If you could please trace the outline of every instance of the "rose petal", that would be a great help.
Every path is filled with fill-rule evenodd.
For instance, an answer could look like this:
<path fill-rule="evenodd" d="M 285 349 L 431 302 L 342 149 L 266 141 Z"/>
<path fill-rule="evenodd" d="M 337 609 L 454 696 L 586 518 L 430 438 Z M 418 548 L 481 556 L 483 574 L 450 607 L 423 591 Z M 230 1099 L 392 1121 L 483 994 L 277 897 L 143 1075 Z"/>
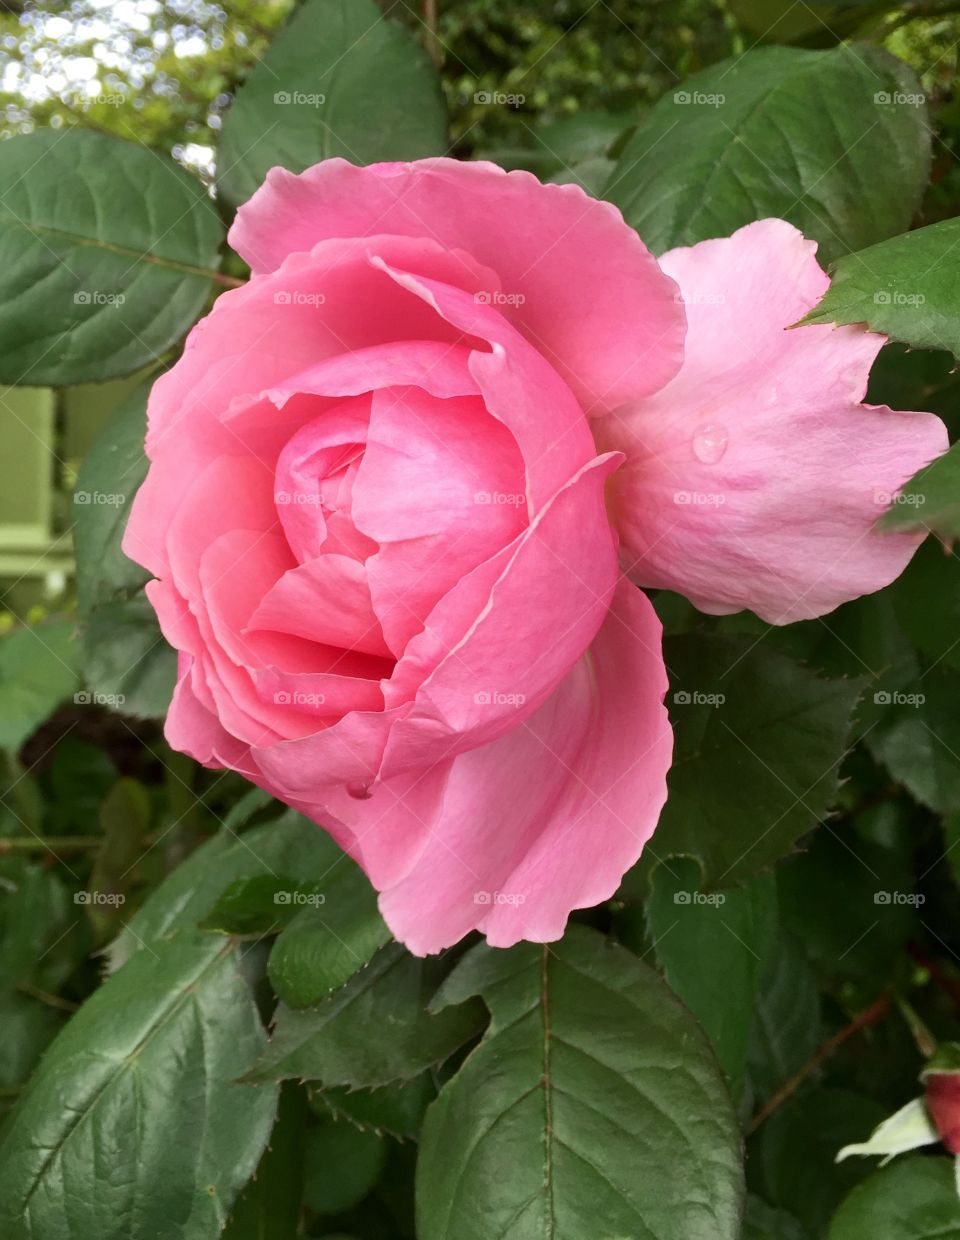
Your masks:
<path fill-rule="evenodd" d="M 474 928 L 484 932 L 492 946 L 507 947 L 521 939 L 549 942 L 562 936 L 570 911 L 609 899 L 651 835 L 665 799 L 673 736 L 662 703 L 667 681 L 660 651 L 660 627 L 649 601 L 629 583 L 621 582 L 610 613 L 594 643 L 536 715 L 495 742 L 459 755 L 451 765 L 443 796 L 428 827 L 411 838 L 414 865 L 381 895 L 380 910 L 395 936 L 417 955 L 440 951 Z M 388 818 L 376 819 L 365 835 L 355 821 L 359 856 L 377 886 L 384 880 L 375 843 L 388 831 Z M 387 862 L 396 871 L 395 852 Z"/>
<path fill-rule="evenodd" d="M 623 562 L 638 584 L 678 590 L 705 612 L 720 614 L 749 608 L 774 625 L 822 615 L 846 601 L 885 586 L 903 570 L 921 539 L 914 535 L 884 535 L 872 529 L 890 496 L 914 473 L 947 447 L 946 429 L 936 416 L 861 405 L 871 363 L 885 339 L 855 327 L 805 326 L 785 331 L 818 300 L 828 281 L 814 259 L 814 245 L 783 220 L 764 220 L 741 229 L 731 237 L 671 252 L 660 261 L 682 288 L 689 315 L 688 353 L 680 374 L 658 394 L 601 422 L 597 432 L 601 443 L 624 450 L 628 461 L 612 482 L 612 506 L 623 543 Z"/>
<path fill-rule="evenodd" d="M 413 710 L 393 726 L 381 774 L 436 761 L 438 747 L 448 750 L 451 736 L 459 749 L 476 745 L 515 727 L 541 705 L 594 638 L 604 619 L 617 580 L 615 544 L 604 509 L 604 483 L 620 459 L 609 455 L 590 462 L 560 492 L 516 542 L 460 581 L 429 616 L 423 633 L 412 641 L 384 690 L 389 706 L 413 698 Z"/>
<path fill-rule="evenodd" d="M 677 372 L 683 353 L 684 308 L 674 300 L 675 288 L 614 206 L 591 198 L 574 185 L 544 185 L 526 171 L 505 172 L 494 164 L 440 159 L 357 167 L 341 159 L 329 159 L 298 175 L 274 167 L 261 187 L 239 211 L 229 234 L 230 243 L 258 273 L 274 271 L 291 252 L 309 250 L 322 238 L 367 236 L 377 233 L 434 238 L 443 246 L 463 250 L 497 273 L 498 283 L 485 289 L 489 296 L 504 293 L 503 311 L 563 376 L 587 410 L 611 409 L 658 389 Z"/>

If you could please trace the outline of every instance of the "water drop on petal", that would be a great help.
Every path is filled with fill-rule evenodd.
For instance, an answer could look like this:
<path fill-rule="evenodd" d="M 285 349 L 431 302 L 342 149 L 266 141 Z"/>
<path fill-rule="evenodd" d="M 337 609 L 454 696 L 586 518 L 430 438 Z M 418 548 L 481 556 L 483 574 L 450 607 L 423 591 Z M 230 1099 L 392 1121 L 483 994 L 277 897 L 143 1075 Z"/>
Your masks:
<path fill-rule="evenodd" d="M 706 464 L 714 464 L 720 461 L 726 451 L 728 440 L 727 432 L 723 425 L 711 423 L 701 425 L 694 433 L 692 444 L 694 454 L 699 461 Z"/>
<path fill-rule="evenodd" d="M 346 789 L 348 795 L 355 799 L 362 800 L 370 799 L 372 795 L 372 785 L 368 783 L 355 782 L 347 784 Z"/>

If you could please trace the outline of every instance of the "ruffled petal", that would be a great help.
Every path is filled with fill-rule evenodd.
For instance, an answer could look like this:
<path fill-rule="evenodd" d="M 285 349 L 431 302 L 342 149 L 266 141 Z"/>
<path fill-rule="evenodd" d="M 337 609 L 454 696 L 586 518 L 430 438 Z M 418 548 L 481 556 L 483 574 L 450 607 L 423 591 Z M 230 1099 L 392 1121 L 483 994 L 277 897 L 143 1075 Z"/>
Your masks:
<path fill-rule="evenodd" d="M 393 933 L 416 955 L 440 951 L 475 928 L 483 932 L 492 946 L 507 947 L 520 940 L 549 941 L 561 937 L 570 911 L 609 899 L 653 832 L 666 795 L 666 776 L 672 752 L 672 734 L 662 702 L 667 682 L 660 649 L 660 627 L 649 601 L 634 587 L 622 581 L 606 621 L 586 655 L 573 668 L 550 699 L 531 718 L 496 741 L 458 756 L 447 773 L 443 795 L 430 822 L 405 838 L 409 848 L 406 873 L 381 893 L 380 908 Z M 357 854 L 376 884 L 386 877 L 375 862 L 377 841 L 389 830 L 387 820 L 375 818 L 374 796 L 367 804 L 369 836 L 356 820 Z M 396 852 L 389 858 L 394 873 L 398 872 Z"/>
<path fill-rule="evenodd" d="M 743 227 L 734 236 L 670 252 L 660 261 L 681 287 L 689 318 L 688 353 L 678 377 L 652 397 L 602 420 L 597 429 L 601 444 L 622 450 L 628 460 L 611 482 L 612 510 L 621 535 L 624 565 L 639 585 L 678 590 L 705 612 L 721 614 L 749 608 L 772 624 L 820 616 L 846 601 L 885 586 L 902 572 L 921 538 L 877 533 L 873 525 L 902 484 L 948 446 L 945 426 L 936 416 L 861 405 L 871 365 L 885 338 L 856 327 L 804 326 L 788 330 L 819 299 L 829 282 L 814 258 L 815 245 L 782 220 L 766 220 Z"/>
<path fill-rule="evenodd" d="M 496 281 L 483 290 L 564 377 L 588 412 L 607 410 L 657 390 L 677 372 L 683 352 L 683 307 L 675 301 L 675 289 L 615 206 L 595 200 L 573 185 L 545 185 L 525 171 L 507 173 L 493 164 L 440 158 L 357 167 L 341 159 L 328 159 L 297 176 L 277 167 L 237 214 L 229 241 L 258 274 L 275 270 L 291 252 L 309 250 L 325 237 L 365 237 L 377 233 L 430 239 L 468 254 L 496 272 Z"/>

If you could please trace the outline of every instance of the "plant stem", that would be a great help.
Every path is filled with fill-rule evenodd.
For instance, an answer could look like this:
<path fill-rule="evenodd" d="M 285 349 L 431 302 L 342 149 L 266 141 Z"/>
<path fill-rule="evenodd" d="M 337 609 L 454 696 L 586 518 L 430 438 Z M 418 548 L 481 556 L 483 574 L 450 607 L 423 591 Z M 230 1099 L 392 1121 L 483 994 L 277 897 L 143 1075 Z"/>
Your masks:
<path fill-rule="evenodd" d="M 889 996 L 882 995 L 824 1043 L 798 1072 L 776 1091 L 764 1106 L 753 1118 L 747 1128 L 747 1136 L 755 1132 L 776 1109 L 791 1096 L 809 1075 L 850 1037 L 880 1020 L 889 1009 Z"/>

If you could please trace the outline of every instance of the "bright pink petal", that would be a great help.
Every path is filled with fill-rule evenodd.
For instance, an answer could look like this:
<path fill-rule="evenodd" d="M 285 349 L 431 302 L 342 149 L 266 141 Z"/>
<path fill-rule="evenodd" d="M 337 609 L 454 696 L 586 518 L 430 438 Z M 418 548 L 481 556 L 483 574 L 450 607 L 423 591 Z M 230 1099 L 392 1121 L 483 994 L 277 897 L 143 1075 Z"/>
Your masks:
<path fill-rule="evenodd" d="M 492 946 L 507 947 L 520 940 L 549 941 L 561 937 L 570 911 L 609 899 L 651 835 L 666 797 L 666 777 L 672 750 L 672 734 L 662 702 L 667 682 L 660 651 L 660 626 L 648 601 L 634 586 L 622 581 L 608 617 L 588 653 L 573 668 L 550 699 L 531 718 L 495 742 L 459 755 L 450 767 L 443 796 L 427 829 L 410 835 L 409 870 L 381 894 L 380 908 L 395 936 L 417 955 L 440 951 L 473 929 L 483 930 Z M 366 804 L 369 826 L 354 821 L 358 855 L 376 884 L 385 877 L 377 863 L 377 849 L 389 829 L 388 820 L 376 817 L 375 794 Z M 388 862 L 397 873 L 395 851 Z"/>
<path fill-rule="evenodd" d="M 788 330 L 819 298 L 828 284 L 814 257 L 815 245 L 782 220 L 763 220 L 722 239 L 671 252 L 660 261 L 681 287 L 689 317 L 688 352 L 679 376 L 655 395 L 602 421 L 597 432 L 602 445 L 622 449 L 628 459 L 611 483 L 613 510 L 623 544 L 623 564 L 640 585 L 678 590 L 705 612 L 720 614 L 750 608 L 770 623 L 780 624 L 824 614 L 846 601 L 881 588 L 901 573 L 921 539 L 915 535 L 883 535 L 872 528 L 898 487 L 948 446 L 945 428 L 936 416 L 861 405 L 872 361 L 885 338 L 855 327 L 805 326 Z"/>
<path fill-rule="evenodd" d="M 154 460 L 164 437 L 176 435 L 188 422 L 224 419 L 234 405 L 243 408 L 250 398 L 277 388 L 289 390 L 288 380 L 326 360 L 383 344 L 391 348 L 399 341 L 429 341 L 455 347 L 463 339 L 419 299 L 411 297 L 370 262 L 372 254 L 433 280 L 458 282 L 471 295 L 491 278 L 486 269 L 428 239 L 384 236 L 365 238 L 336 238 L 320 242 L 310 253 L 294 253 L 275 271 L 219 296 L 210 314 L 193 327 L 177 365 L 159 378 L 152 389 L 148 410 L 147 454 Z M 278 446 L 291 434 L 279 418 L 274 439 Z"/>
<path fill-rule="evenodd" d="M 475 397 L 440 400 L 414 388 L 391 388 L 374 395 L 367 445 L 352 493 L 352 513 L 358 527 L 380 547 L 365 563 L 374 608 L 390 647 L 398 656 L 423 625 L 434 605 L 467 573 L 513 540 L 527 525 L 527 511 L 523 463 L 513 436 Z"/>
<path fill-rule="evenodd" d="M 526 469 L 526 492 L 535 512 L 596 452 L 589 425 L 571 391 L 555 368 L 519 334 L 499 310 L 483 303 L 463 291 L 373 256 L 370 262 L 390 275 L 396 282 L 434 308 L 439 318 L 464 333 L 489 343 L 489 350 L 476 350 L 470 355 L 469 369 L 478 384 L 486 409 L 509 429 L 519 447 Z"/>
<path fill-rule="evenodd" d="M 238 214 L 229 241 L 257 273 L 274 271 L 293 251 L 307 251 L 325 237 L 366 237 L 379 233 L 437 240 L 442 246 L 460 250 L 496 272 L 497 282 L 484 290 L 514 323 L 563 375 L 587 411 L 610 409 L 658 389 L 676 373 L 683 353 L 683 307 L 674 300 L 675 289 L 614 206 L 593 199 L 574 185 L 543 185 L 528 172 L 506 172 L 492 164 L 441 159 L 357 167 L 340 159 L 330 159 L 297 176 L 277 167 Z"/>
<path fill-rule="evenodd" d="M 560 492 L 516 542 L 469 574 L 450 591 L 428 618 L 424 632 L 413 639 L 385 689 L 388 705 L 413 700 L 413 710 L 394 725 L 384 760 L 384 774 L 436 762 L 438 749 L 447 753 L 452 740 L 459 750 L 482 743 L 516 726 L 543 703 L 594 638 L 604 620 L 617 580 L 615 544 L 604 507 L 604 484 L 620 458 L 608 456 L 591 461 Z"/>
<path fill-rule="evenodd" d="M 246 631 L 252 635 L 260 629 L 293 635 L 326 645 L 388 658 L 391 652 L 385 643 L 378 618 L 374 613 L 364 565 L 356 560 L 340 554 L 322 554 L 288 571 L 268 589 L 250 619 Z"/>

